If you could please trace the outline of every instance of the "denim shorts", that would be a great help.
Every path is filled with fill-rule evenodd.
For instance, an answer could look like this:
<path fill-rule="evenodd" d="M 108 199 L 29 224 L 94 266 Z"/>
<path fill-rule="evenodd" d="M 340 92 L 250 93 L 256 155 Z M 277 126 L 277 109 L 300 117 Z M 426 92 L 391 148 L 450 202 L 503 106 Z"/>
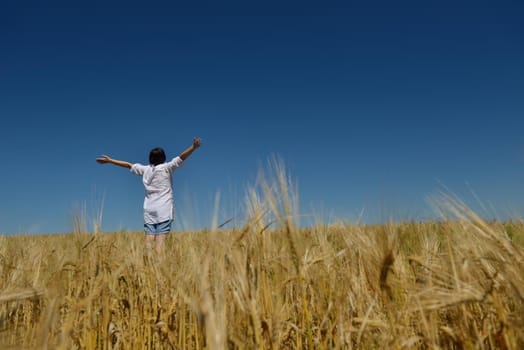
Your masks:
<path fill-rule="evenodd" d="M 168 220 L 160 223 L 150 224 L 146 223 L 144 224 L 144 228 L 145 234 L 157 235 L 170 233 L 171 228 L 172 220 Z"/>

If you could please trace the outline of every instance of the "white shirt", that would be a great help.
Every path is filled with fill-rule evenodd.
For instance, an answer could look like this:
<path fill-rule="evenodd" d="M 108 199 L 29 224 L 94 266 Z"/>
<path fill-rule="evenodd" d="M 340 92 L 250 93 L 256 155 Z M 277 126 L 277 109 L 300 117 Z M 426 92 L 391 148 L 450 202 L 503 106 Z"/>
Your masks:
<path fill-rule="evenodd" d="M 183 165 L 183 160 L 177 156 L 169 162 L 163 163 L 155 166 L 151 165 L 133 164 L 130 170 L 131 173 L 142 176 L 142 178 L 146 193 L 144 201 L 144 222 L 148 224 L 154 224 L 174 219 L 174 209 L 172 183 L 172 172 Z"/>

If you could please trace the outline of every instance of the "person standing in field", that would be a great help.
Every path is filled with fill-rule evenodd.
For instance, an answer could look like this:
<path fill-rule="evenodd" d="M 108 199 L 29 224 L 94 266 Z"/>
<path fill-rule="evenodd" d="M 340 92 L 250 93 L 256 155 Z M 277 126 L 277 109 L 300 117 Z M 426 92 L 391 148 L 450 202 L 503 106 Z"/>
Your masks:
<path fill-rule="evenodd" d="M 130 169 L 131 173 L 141 176 L 145 188 L 144 211 L 144 226 L 146 246 L 149 250 L 154 243 L 156 252 L 160 253 L 163 249 L 163 246 L 166 235 L 170 232 L 172 223 L 174 219 L 174 206 L 172 184 L 172 173 L 181 166 L 186 159 L 198 148 L 201 146 L 201 138 L 194 138 L 192 145 L 170 161 L 166 163 L 166 158 L 164 150 L 159 147 L 152 149 L 149 156 L 149 165 L 143 165 L 139 163 L 132 164 L 125 161 L 113 159 L 106 155 L 96 158 L 96 161 L 101 164 L 109 163 L 122 167 Z"/>

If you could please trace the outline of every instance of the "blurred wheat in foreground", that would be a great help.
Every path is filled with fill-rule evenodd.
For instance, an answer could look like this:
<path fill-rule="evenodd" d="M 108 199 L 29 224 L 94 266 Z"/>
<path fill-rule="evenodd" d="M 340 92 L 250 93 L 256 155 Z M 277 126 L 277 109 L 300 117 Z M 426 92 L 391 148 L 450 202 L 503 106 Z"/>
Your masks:
<path fill-rule="evenodd" d="M 261 182 L 260 189 L 249 192 L 247 203 L 249 216 L 241 229 L 178 233 L 169 235 L 164 256 L 147 253 L 144 247 L 142 233 L 75 234 L 39 236 L 0 236 L 0 349 L 360 349 L 524 349 L 524 224 L 517 222 L 485 222 L 453 198 L 444 196 L 437 206 L 442 215 L 442 220 L 425 223 L 410 222 L 375 226 L 355 224 L 320 225 L 299 229 L 293 222 L 296 212 L 296 201 L 286 177 L 280 173 L 274 183 Z"/>

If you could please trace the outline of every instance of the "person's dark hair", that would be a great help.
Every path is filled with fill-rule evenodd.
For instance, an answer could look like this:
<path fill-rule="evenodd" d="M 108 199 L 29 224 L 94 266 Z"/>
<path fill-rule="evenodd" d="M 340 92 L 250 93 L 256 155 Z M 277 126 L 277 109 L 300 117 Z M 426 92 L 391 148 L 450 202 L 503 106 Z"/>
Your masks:
<path fill-rule="evenodd" d="M 166 157 L 163 149 L 159 147 L 152 149 L 149 156 L 149 161 L 151 165 L 158 165 L 164 163 L 166 159 Z"/>

